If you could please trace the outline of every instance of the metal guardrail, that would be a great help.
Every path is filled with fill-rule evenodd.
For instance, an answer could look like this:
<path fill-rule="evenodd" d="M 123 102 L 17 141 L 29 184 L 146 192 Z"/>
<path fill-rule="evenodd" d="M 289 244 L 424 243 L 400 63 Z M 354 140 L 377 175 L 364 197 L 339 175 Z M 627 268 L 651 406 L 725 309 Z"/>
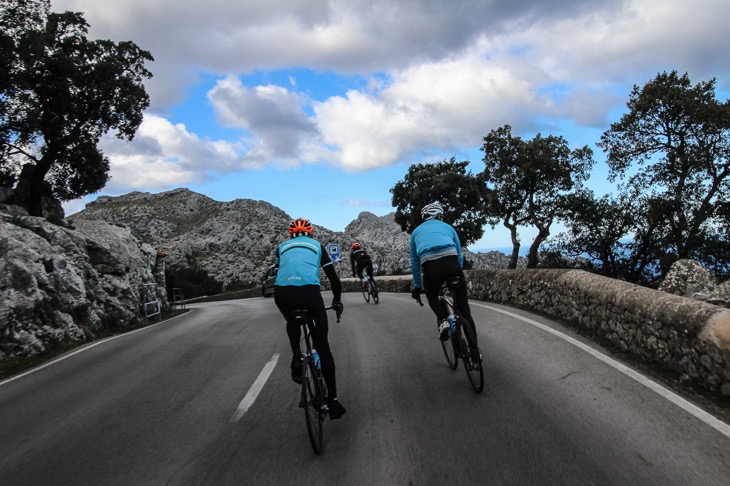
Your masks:
<path fill-rule="evenodd" d="M 183 290 L 179 288 L 172 288 L 173 292 L 172 299 L 170 304 L 173 309 L 179 306 L 180 309 L 185 309 L 185 299 Z"/>
<path fill-rule="evenodd" d="M 157 283 L 151 283 L 149 284 L 142 284 L 140 287 L 140 295 L 142 302 L 142 311 L 146 321 L 148 321 L 150 317 L 159 316 L 158 319 L 161 320 L 161 302 L 158 295 Z"/>

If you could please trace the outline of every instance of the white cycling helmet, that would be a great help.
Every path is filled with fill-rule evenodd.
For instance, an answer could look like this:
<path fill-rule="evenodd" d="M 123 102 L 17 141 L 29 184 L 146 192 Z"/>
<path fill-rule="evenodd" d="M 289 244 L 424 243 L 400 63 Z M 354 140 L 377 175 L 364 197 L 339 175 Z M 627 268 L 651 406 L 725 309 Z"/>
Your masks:
<path fill-rule="evenodd" d="M 429 220 L 435 218 L 439 216 L 443 216 L 444 211 L 442 206 L 439 203 L 436 202 L 425 205 L 421 211 L 421 215 L 423 220 Z"/>

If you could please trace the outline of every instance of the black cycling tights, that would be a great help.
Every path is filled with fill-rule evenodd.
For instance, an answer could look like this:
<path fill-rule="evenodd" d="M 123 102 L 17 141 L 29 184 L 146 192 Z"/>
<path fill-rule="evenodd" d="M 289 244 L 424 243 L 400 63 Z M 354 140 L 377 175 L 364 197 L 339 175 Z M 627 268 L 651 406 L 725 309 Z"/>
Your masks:
<path fill-rule="evenodd" d="M 466 319 L 471 328 L 476 340 L 476 328 L 472 317 L 468 300 L 468 294 L 466 284 L 466 280 L 462 269 L 459 263 L 456 255 L 443 257 L 435 260 L 426 261 L 423 265 L 423 285 L 426 290 L 426 294 L 429 305 L 437 317 L 439 322 L 447 317 L 447 310 L 444 304 L 438 298 L 440 290 L 444 282 L 451 278 L 458 276 L 461 278 L 461 285 L 454 290 L 454 301 L 460 312 L 462 317 Z"/>
<path fill-rule="evenodd" d="M 289 316 L 296 310 L 308 310 L 312 323 L 310 327 L 313 347 L 317 350 L 321 364 L 322 374 L 328 389 L 328 393 L 331 398 L 337 397 L 335 373 L 335 362 L 328 341 L 328 324 L 327 315 L 319 286 L 309 285 L 305 286 L 275 286 L 274 301 L 287 322 L 286 328 L 293 355 L 300 355 L 301 326 L 288 320 Z"/>
<path fill-rule="evenodd" d="M 372 262 L 369 258 L 367 261 L 361 264 L 360 260 L 357 264 L 357 274 L 360 279 L 364 278 L 363 277 L 363 270 L 365 270 L 367 275 L 372 279 L 373 277 L 373 267 Z"/>

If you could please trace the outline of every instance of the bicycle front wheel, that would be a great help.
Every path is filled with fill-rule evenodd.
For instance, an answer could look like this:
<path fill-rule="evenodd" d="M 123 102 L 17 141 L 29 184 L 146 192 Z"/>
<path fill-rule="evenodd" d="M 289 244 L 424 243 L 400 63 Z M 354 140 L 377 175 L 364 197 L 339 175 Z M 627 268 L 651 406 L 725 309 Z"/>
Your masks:
<path fill-rule="evenodd" d="M 484 385 L 483 366 L 480 350 L 472 345 L 476 340 L 472 333 L 471 329 L 466 325 L 458 325 L 458 335 L 460 340 L 462 351 L 461 355 L 466 373 L 471 384 L 476 393 L 482 393 Z"/>
<path fill-rule="evenodd" d="M 319 388 L 315 366 L 310 357 L 304 361 L 302 368 L 303 379 L 302 383 L 301 400 L 304 406 L 304 411 L 308 434 L 313 449 L 316 454 L 320 454 L 322 450 L 323 435 L 322 426 L 323 422 L 322 411 L 322 405 L 323 395 Z"/>
<path fill-rule="evenodd" d="M 458 345 L 456 341 L 456 336 L 452 336 L 446 341 L 440 341 L 441 343 L 444 354 L 451 369 L 455 370 L 458 366 L 458 360 L 459 356 L 457 350 Z"/>
<path fill-rule="evenodd" d="M 363 285 L 362 290 L 363 296 L 366 302 L 369 302 L 370 300 L 370 294 L 369 289 L 367 286 Z"/>

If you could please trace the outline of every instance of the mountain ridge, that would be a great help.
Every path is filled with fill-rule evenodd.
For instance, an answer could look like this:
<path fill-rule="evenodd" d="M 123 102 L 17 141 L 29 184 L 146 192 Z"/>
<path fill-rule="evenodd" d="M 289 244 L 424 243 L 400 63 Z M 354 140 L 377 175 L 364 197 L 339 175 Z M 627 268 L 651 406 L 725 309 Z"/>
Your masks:
<path fill-rule="evenodd" d="M 222 203 L 184 187 L 159 193 L 133 192 L 119 196 L 100 196 L 80 211 L 67 217 L 68 221 L 81 220 L 102 220 L 112 224 L 128 227 L 136 237 L 168 254 L 167 267 L 201 267 L 227 287 L 235 283 L 246 285 L 257 285 L 269 265 L 273 263 L 277 245 L 288 236 L 287 228 L 292 217 L 279 208 L 265 201 L 248 199 L 236 199 Z M 360 242 L 371 255 L 379 273 L 393 275 L 410 273 L 409 237 L 394 220 L 395 212 L 382 216 L 363 211 L 339 233 L 313 223 L 315 238 L 326 246 L 333 243 L 339 244 L 341 257 L 335 266 L 341 278 L 350 276 L 349 248 L 354 241 Z M 473 263 L 475 268 L 506 268 L 508 260 L 504 253 L 496 252 L 474 254 L 465 250 L 465 257 Z"/>

